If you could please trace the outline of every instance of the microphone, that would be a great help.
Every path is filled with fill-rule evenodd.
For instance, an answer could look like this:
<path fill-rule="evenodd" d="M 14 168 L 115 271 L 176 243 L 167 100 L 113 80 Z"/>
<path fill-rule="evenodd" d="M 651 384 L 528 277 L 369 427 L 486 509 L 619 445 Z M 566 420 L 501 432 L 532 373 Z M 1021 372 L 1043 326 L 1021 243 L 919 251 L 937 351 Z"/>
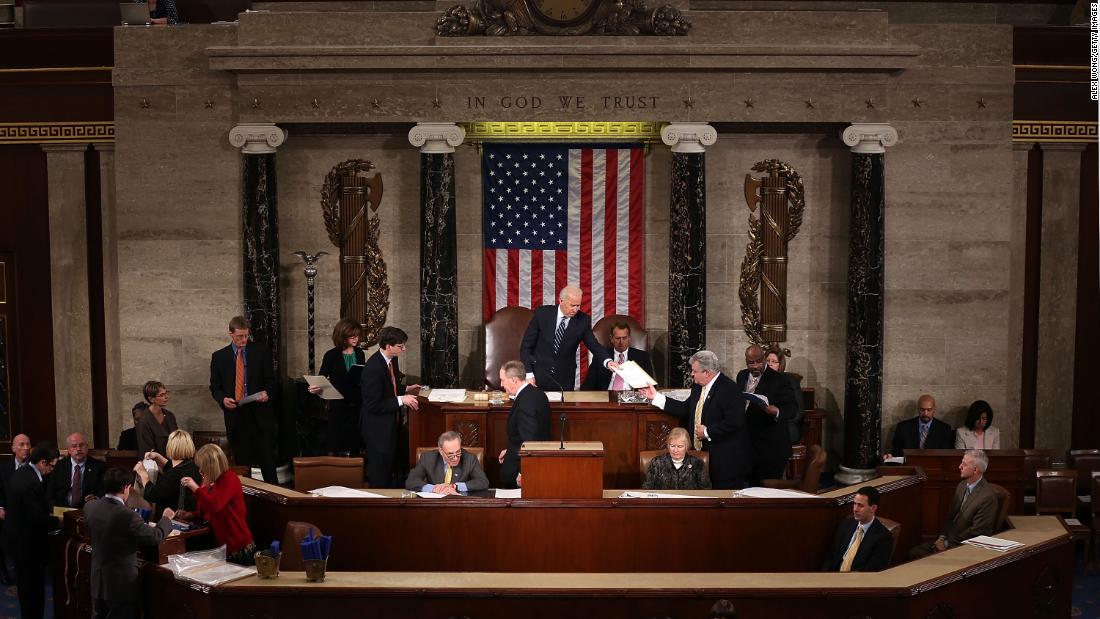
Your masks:
<path fill-rule="evenodd" d="M 564 438 L 566 429 L 567 417 L 564 408 L 560 414 L 559 420 L 561 425 L 560 428 L 560 450 L 564 450 Z"/>
<path fill-rule="evenodd" d="M 560 415 L 559 420 L 561 425 L 560 428 L 560 450 L 564 450 L 564 440 L 567 418 L 564 408 Z M 554 382 L 562 396 L 562 403 L 564 403 L 564 390 L 561 385 L 556 379 L 554 375 L 554 368 L 552 368 L 550 372 L 545 375 Z"/>

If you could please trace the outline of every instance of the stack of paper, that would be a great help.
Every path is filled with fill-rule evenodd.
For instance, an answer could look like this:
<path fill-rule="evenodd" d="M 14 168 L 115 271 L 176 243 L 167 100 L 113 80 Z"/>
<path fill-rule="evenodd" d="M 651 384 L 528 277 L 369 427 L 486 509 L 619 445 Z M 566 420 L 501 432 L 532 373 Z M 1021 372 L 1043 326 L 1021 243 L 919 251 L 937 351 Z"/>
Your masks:
<path fill-rule="evenodd" d="M 713 498 L 711 497 L 665 493 L 631 491 L 626 491 L 618 498 L 653 498 L 676 499 L 707 498 Z"/>
<path fill-rule="evenodd" d="M 383 495 L 341 486 L 330 486 L 309 491 L 309 493 L 316 496 L 334 498 L 388 498 Z"/>
<path fill-rule="evenodd" d="M 733 492 L 733 497 L 758 498 L 807 498 L 815 496 L 801 491 L 784 489 L 760 487 L 753 487 Z"/>
<path fill-rule="evenodd" d="M 1000 552 L 1011 550 L 1024 546 L 1024 543 L 988 536 L 978 536 L 964 541 L 963 543 Z"/>
<path fill-rule="evenodd" d="M 612 371 L 623 379 L 625 383 L 633 389 L 642 389 L 649 386 L 654 386 L 658 384 L 653 378 L 634 361 L 626 361 L 620 364 L 617 369 L 612 368 Z"/>
<path fill-rule="evenodd" d="M 432 389 L 428 395 L 428 400 L 432 402 L 463 402 L 466 397 L 466 389 Z"/>
<path fill-rule="evenodd" d="M 501 489 L 497 488 L 499 489 L 495 489 L 495 498 L 508 499 L 517 499 L 522 498 L 521 489 Z"/>

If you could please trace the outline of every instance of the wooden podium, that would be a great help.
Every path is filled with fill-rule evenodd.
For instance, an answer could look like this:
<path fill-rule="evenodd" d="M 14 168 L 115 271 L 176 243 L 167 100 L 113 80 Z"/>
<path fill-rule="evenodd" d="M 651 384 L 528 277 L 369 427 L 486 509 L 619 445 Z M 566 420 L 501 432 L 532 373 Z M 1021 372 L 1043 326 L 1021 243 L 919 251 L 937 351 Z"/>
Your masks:
<path fill-rule="evenodd" d="M 522 495 L 524 499 L 602 499 L 604 449 L 603 444 L 597 441 L 591 442 L 566 441 L 562 450 L 562 443 L 551 441 L 524 442 L 520 450 L 522 478 Z"/>

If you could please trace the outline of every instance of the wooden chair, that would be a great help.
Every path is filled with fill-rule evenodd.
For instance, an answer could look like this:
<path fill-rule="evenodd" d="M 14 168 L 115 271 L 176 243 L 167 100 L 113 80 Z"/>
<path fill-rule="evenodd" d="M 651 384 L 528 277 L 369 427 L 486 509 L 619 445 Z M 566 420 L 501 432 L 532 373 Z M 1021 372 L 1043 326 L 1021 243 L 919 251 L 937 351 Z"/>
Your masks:
<path fill-rule="evenodd" d="M 664 453 L 668 453 L 665 448 L 660 450 L 644 450 L 639 452 L 640 475 L 639 488 L 643 484 L 650 464 L 654 458 Z M 689 450 L 687 453 L 702 460 L 709 476 L 709 452 L 703 451 Z"/>
<path fill-rule="evenodd" d="M 321 456 L 319 457 L 297 457 L 293 459 L 295 475 L 294 489 L 300 491 L 307 491 L 334 485 L 356 488 L 363 488 L 363 457 L 350 458 Z"/>
<path fill-rule="evenodd" d="M 1036 477 L 1035 472 L 1040 469 L 1052 469 L 1052 449 L 1024 449 L 1024 500 L 1026 513 L 1034 513 L 1035 508 Z"/>
<path fill-rule="evenodd" d="M 998 510 L 993 532 L 996 533 L 1005 529 L 1008 513 L 1011 506 L 1011 495 L 1005 488 L 997 484 L 989 483 L 990 488 L 996 496 L 997 500 Z"/>
<path fill-rule="evenodd" d="M 196 451 L 204 445 L 212 443 L 218 445 L 226 455 L 230 464 L 234 464 L 234 459 L 228 439 L 224 432 L 210 431 L 195 431 L 192 436 Z"/>
<path fill-rule="evenodd" d="M 1082 524 L 1076 524 L 1065 522 L 1065 517 L 1074 518 L 1077 505 L 1077 478 L 1078 474 L 1077 470 L 1055 469 L 1041 469 L 1036 472 L 1036 511 L 1038 515 L 1057 515 L 1062 521 L 1074 541 L 1083 541 L 1087 544 L 1090 537 L 1090 528 Z"/>
<path fill-rule="evenodd" d="M 484 379 L 487 386 L 492 389 L 500 389 L 499 370 L 505 362 L 519 359 L 523 335 L 533 315 L 533 311 L 527 308 L 515 306 L 510 306 L 498 310 L 485 326 L 485 354 Z"/>
<path fill-rule="evenodd" d="M 800 480 L 793 480 L 773 479 L 763 480 L 762 486 L 772 488 L 795 489 L 815 495 L 819 489 L 821 476 L 824 470 L 827 460 L 827 454 L 820 445 L 811 445 L 808 449 L 809 463 L 806 468 L 806 472 Z"/>
<path fill-rule="evenodd" d="M 597 341 L 606 348 L 610 349 L 610 333 L 613 325 L 617 323 L 625 323 L 630 327 L 631 337 L 631 346 L 644 351 L 649 352 L 648 331 L 643 327 L 631 316 L 615 314 L 616 315 L 606 315 L 594 324 L 592 330 Z"/>
<path fill-rule="evenodd" d="M 247 477 L 250 478 L 252 471 L 251 467 L 246 465 L 230 465 L 230 469 L 234 471 L 238 476 L 243 478 Z"/>
<path fill-rule="evenodd" d="M 312 523 L 300 521 L 288 521 L 285 530 L 281 547 L 280 569 L 287 571 L 304 571 L 300 543 L 312 530 L 315 537 L 322 534 L 321 529 Z"/>
<path fill-rule="evenodd" d="M 899 522 L 883 517 L 875 516 L 887 529 L 890 533 L 892 538 L 892 544 L 890 556 L 891 558 L 888 567 L 892 566 L 896 563 L 895 556 L 900 538 L 901 532 L 901 525 Z"/>
<path fill-rule="evenodd" d="M 465 451 L 475 455 L 479 463 L 484 470 L 484 447 L 465 447 L 461 448 Z M 416 450 L 416 462 L 419 463 L 422 456 L 426 453 L 432 452 L 438 449 L 435 447 L 418 447 Z"/>

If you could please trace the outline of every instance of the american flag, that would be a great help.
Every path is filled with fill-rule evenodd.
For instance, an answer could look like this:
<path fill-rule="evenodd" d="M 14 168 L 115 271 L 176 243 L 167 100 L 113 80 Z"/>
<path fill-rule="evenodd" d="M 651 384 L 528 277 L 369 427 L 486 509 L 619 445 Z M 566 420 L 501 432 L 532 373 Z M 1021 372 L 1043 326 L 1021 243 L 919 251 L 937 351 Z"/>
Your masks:
<path fill-rule="evenodd" d="M 582 308 L 595 322 L 607 314 L 629 314 L 642 323 L 644 307 L 644 150 L 640 146 L 592 147 L 588 145 L 487 143 L 483 147 L 484 279 L 483 319 L 487 322 L 497 310 L 507 306 L 533 307 L 557 303 L 557 292 L 567 284 L 578 285 L 584 293 Z"/>

